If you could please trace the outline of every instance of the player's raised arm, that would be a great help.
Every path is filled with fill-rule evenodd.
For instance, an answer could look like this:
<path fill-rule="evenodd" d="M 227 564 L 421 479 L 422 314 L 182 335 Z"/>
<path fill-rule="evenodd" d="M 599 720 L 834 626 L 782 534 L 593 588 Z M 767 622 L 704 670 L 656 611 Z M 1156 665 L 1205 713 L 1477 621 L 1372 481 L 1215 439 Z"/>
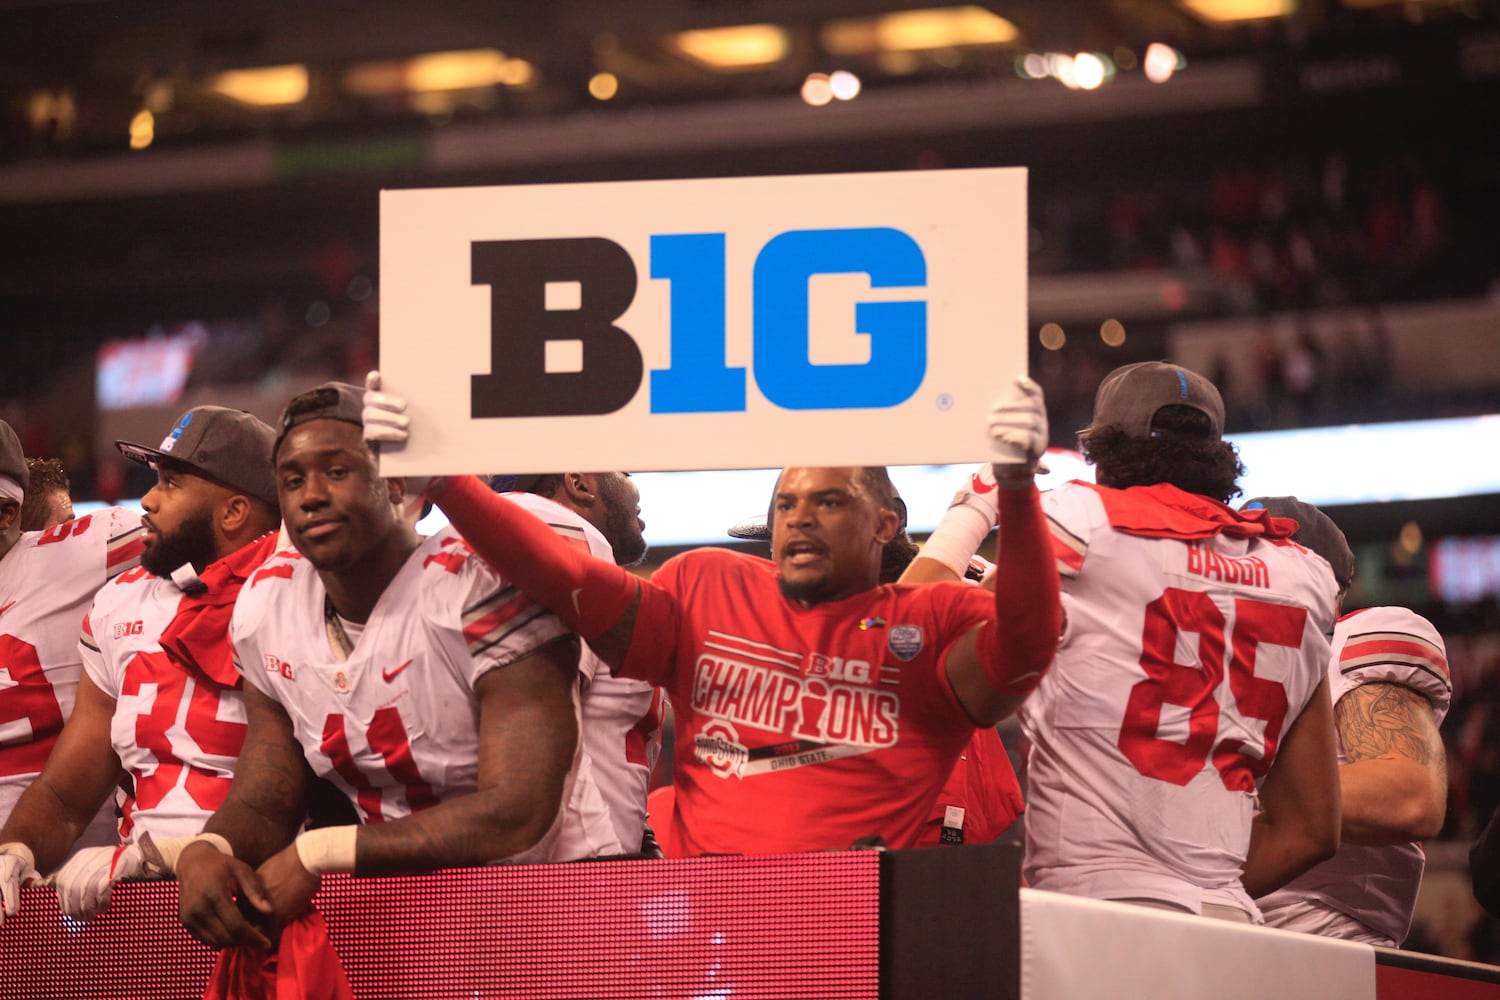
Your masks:
<path fill-rule="evenodd" d="M 432 481 L 427 492 L 479 556 L 535 600 L 550 609 L 581 636 L 603 661 L 616 668 L 623 662 L 632 637 L 641 596 L 642 580 L 628 571 L 600 560 L 560 539 L 547 524 L 528 511 L 501 498 L 474 476 L 457 476 Z M 363 416 L 366 440 L 373 445 L 404 445 L 410 431 L 403 398 L 380 391 L 379 372 L 369 373 Z"/>
<path fill-rule="evenodd" d="M 1048 427 L 1041 387 L 1024 375 L 1008 387 L 995 402 L 990 423 L 998 501 L 1000 533 L 995 581 L 995 619 L 957 643 L 946 661 L 947 674 L 961 703 L 976 723 L 991 724 L 1010 715 L 1043 679 L 1055 654 L 1061 625 L 1059 585 L 1048 532 L 1034 478 L 1038 463 L 1048 444 Z"/>

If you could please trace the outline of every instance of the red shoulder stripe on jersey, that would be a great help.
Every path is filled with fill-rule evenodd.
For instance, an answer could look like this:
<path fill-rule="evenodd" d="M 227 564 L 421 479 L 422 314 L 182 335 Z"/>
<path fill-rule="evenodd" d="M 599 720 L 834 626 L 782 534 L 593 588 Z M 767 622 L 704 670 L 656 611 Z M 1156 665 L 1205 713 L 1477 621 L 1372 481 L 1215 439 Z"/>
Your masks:
<path fill-rule="evenodd" d="M 1442 651 L 1424 638 L 1403 633 L 1381 632 L 1353 635 L 1346 641 L 1339 658 L 1340 672 L 1346 674 L 1365 666 L 1384 664 L 1409 666 L 1428 673 L 1440 679 L 1446 687 L 1451 687 L 1451 677 L 1448 664 Z"/>
<path fill-rule="evenodd" d="M 250 579 L 250 587 L 252 588 L 264 579 L 292 579 L 294 568 L 288 561 L 274 565 L 262 567 L 253 574 Z"/>
<path fill-rule="evenodd" d="M 512 587 L 508 586 L 463 614 L 463 633 L 471 654 L 477 654 L 499 642 L 516 629 L 530 622 L 543 613 L 529 597 Z M 525 612 L 534 610 L 538 613 L 523 616 L 521 621 L 513 620 Z"/>
<path fill-rule="evenodd" d="M 93 635 L 90 620 L 90 615 L 85 613 L 82 620 L 80 636 L 80 643 L 95 652 L 100 652 L 99 647 Z"/>
<path fill-rule="evenodd" d="M 151 575 L 145 567 L 137 565 L 134 568 L 127 570 L 116 577 L 112 582 L 111 586 L 128 586 L 148 577 Z"/>
<path fill-rule="evenodd" d="M 137 565 L 143 550 L 144 527 L 138 527 L 110 539 L 106 547 L 106 579 L 111 579 Z"/>
<path fill-rule="evenodd" d="M 1081 570 L 1087 550 L 1085 542 L 1058 523 L 1054 518 L 1047 518 L 1051 534 L 1052 546 L 1057 564 L 1057 570 L 1060 576 L 1069 578 L 1076 577 Z"/>
<path fill-rule="evenodd" d="M 574 525 L 562 524 L 547 522 L 553 532 L 577 548 L 585 552 L 591 552 L 585 531 Z"/>

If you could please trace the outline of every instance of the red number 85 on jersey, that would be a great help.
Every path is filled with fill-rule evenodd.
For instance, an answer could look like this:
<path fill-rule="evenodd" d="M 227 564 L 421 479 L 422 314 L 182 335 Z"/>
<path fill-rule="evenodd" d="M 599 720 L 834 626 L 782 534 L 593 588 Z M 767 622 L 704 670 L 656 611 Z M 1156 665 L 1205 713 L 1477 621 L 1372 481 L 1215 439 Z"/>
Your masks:
<path fill-rule="evenodd" d="M 1307 615 L 1305 609 L 1241 598 L 1235 600 L 1233 633 L 1226 632 L 1226 617 L 1207 594 L 1170 587 L 1146 607 L 1140 663 L 1148 678 L 1132 686 L 1118 740 L 1120 750 L 1142 775 L 1186 786 L 1211 758 L 1227 789 L 1254 792 L 1256 779 L 1267 772 L 1274 758 L 1289 706 L 1284 686 L 1277 681 L 1255 676 L 1257 649 L 1266 644 L 1300 649 Z M 1265 721 L 1262 746 L 1254 748 L 1231 736 L 1217 741 L 1223 711 L 1215 694 L 1226 674 L 1226 647 L 1230 691 L 1235 704 L 1228 710 L 1240 717 Z M 1166 703 L 1188 708 L 1188 738 L 1181 743 L 1157 735 Z M 1182 632 L 1197 633 L 1197 666 L 1176 662 L 1175 653 Z"/>

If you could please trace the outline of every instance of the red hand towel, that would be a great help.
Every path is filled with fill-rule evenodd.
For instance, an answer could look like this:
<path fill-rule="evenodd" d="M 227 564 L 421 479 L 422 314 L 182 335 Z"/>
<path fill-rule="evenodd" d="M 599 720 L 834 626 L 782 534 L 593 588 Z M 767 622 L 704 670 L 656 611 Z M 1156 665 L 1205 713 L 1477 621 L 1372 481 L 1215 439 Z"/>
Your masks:
<path fill-rule="evenodd" d="M 316 909 L 310 908 L 283 930 L 278 950 L 271 954 L 245 947 L 226 948 L 220 952 L 204 995 L 205 1000 L 353 1000 L 353 993 L 339 959 L 328 937 L 324 919 Z"/>

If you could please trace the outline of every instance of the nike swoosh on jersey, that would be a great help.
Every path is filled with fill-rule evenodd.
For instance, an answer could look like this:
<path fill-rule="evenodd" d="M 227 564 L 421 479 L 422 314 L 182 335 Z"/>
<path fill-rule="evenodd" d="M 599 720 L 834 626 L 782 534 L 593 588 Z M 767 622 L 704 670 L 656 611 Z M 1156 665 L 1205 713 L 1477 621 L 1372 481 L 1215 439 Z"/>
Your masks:
<path fill-rule="evenodd" d="M 382 669 L 381 674 L 382 678 L 385 682 L 390 683 L 413 662 L 410 658 L 400 665 L 390 670 Z"/>
<path fill-rule="evenodd" d="M 2 615 L 13 607 L 17 602 L 13 600 L 0 607 L 0 615 Z"/>

